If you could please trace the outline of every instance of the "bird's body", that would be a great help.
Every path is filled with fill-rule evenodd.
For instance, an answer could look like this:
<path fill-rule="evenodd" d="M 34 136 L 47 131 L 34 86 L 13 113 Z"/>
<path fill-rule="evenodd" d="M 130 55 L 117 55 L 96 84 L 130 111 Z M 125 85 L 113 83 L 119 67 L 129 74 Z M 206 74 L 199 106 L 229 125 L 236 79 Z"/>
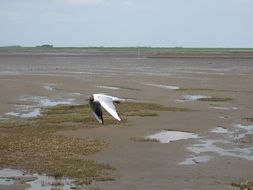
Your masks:
<path fill-rule="evenodd" d="M 99 123 L 102 124 L 104 123 L 103 119 L 103 115 L 102 111 L 101 106 L 107 111 L 116 119 L 119 121 L 121 121 L 121 119 L 119 115 L 116 110 L 115 105 L 114 107 L 113 102 L 117 102 L 117 103 L 121 101 L 119 98 L 103 94 L 94 94 L 89 97 L 89 104 L 93 114 Z"/>

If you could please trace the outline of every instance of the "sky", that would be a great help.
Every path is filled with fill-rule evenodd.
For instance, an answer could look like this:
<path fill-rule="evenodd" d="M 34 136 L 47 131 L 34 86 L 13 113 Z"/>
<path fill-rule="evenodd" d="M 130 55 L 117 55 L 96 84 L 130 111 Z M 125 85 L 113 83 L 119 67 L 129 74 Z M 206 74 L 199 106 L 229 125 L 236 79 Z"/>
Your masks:
<path fill-rule="evenodd" d="M 0 0 L 0 46 L 18 45 L 27 46 L 33 46 L 45 44 L 51 44 L 55 46 L 71 47 L 104 46 L 142 46 L 165 47 L 243 47 L 248 48 L 253 47 L 253 0 Z"/>

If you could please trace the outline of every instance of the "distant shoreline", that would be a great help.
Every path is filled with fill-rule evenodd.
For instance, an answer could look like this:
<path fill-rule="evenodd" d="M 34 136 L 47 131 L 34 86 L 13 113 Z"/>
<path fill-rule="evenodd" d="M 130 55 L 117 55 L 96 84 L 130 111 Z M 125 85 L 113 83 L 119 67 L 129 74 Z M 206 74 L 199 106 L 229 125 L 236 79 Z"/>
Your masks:
<path fill-rule="evenodd" d="M 32 50 L 37 49 L 44 50 L 42 49 L 51 50 L 49 49 L 56 50 L 69 50 L 73 49 L 81 50 L 79 49 L 90 50 L 139 50 L 137 49 L 144 50 L 153 50 L 172 51 L 253 51 L 253 47 L 251 48 L 228 48 L 212 47 L 214 48 L 206 47 L 154 47 L 138 46 L 134 46 L 110 47 L 97 46 L 77 47 L 59 47 L 50 45 L 52 46 L 50 47 L 38 46 L 34 47 L 30 46 L 23 46 L 15 45 L 13 46 L 0 46 L 0 51 L 5 49 L 22 50 Z"/>
<path fill-rule="evenodd" d="M 0 56 L 45 56 L 76 57 L 98 57 L 102 56 L 111 57 L 118 57 L 141 58 L 203 58 L 211 58 L 209 59 L 218 58 L 230 59 L 232 58 L 253 59 L 253 48 L 173 48 L 141 47 L 46 47 L 42 46 L 34 47 L 28 47 L 13 46 L 9 47 L 0 47 Z"/>

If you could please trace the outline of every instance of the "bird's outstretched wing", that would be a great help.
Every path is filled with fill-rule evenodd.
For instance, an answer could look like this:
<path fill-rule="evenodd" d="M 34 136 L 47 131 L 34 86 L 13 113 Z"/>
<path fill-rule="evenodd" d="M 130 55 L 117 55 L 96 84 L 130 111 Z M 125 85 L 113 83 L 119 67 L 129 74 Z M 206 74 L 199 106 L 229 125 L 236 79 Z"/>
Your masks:
<path fill-rule="evenodd" d="M 115 106 L 113 105 L 113 101 L 116 101 L 116 97 L 114 97 L 102 94 L 95 94 L 94 96 L 94 100 L 95 99 L 102 105 L 104 109 L 110 113 L 113 117 L 119 121 L 121 121 L 121 119 L 119 115 L 116 110 Z M 117 100 L 119 100 L 118 98 Z"/>
<path fill-rule="evenodd" d="M 103 121 L 103 116 L 100 103 L 99 102 L 89 101 L 89 104 L 93 114 L 99 123 L 101 124 L 105 123 Z"/>

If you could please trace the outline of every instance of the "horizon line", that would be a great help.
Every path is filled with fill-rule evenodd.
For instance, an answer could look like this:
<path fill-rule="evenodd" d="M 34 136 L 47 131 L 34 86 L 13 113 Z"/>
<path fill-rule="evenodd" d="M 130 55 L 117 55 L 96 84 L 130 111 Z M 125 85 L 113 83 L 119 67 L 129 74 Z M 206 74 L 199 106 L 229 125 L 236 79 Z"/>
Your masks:
<path fill-rule="evenodd" d="M 253 49 L 253 45 L 252 47 L 195 47 L 173 46 L 54 46 L 50 44 L 44 44 L 40 45 L 32 46 L 12 45 L 6 45 L 0 46 L 0 48 L 49 48 L 47 49 L 54 48 L 102 48 L 100 49 L 105 48 L 103 49 L 110 48 L 116 48 L 120 49 L 125 48 L 140 48 L 155 49 L 153 48 L 162 49 Z"/>

